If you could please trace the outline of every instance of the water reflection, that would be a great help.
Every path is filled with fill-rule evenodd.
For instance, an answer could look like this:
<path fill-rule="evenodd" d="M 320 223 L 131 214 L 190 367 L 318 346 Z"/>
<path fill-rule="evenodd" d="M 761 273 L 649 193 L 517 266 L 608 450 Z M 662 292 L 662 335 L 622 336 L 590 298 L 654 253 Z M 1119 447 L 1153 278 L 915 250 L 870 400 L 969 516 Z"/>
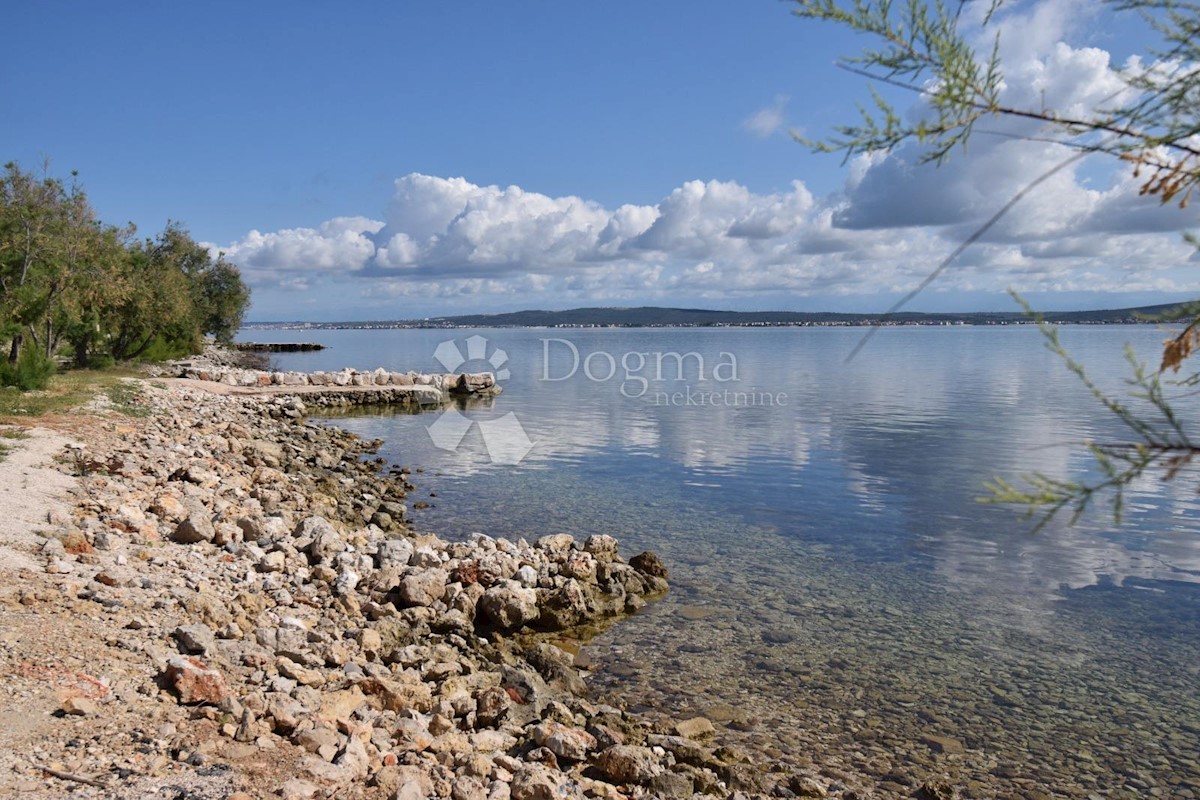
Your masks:
<path fill-rule="evenodd" d="M 884 329 L 854 363 L 842 363 L 861 330 L 485 331 L 509 356 L 514 373 L 496 402 L 462 412 L 479 421 L 515 412 L 537 446 L 518 467 L 491 465 L 475 431 L 455 453 L 436 450 L 424 430 L 434 417 L 381 414 L 339 418 L 337 424 L 386 441 L 385 456 L 428 471 L 415 482 L 435 503 L 417 517 L 420 528 L 455 537 L 477 530 L 516 538 L 556 532 L 617 534 L 629 551 L 653 547 L 672 568 L 672 591 L 664 600 L 601 636 L 588 647 L 602 667 L 591 680 L 598 690 L 681 713 L 719 713 L 722 702 L 741 709 L 750 743 L 810 757 L 877 776 L 914 763 L 930 765 L 927 733 L 956 737 L 973 750 L 936 768 L 957 770 L 973 796 L 1014 796 L 1014 780 L 1069 796 L 1138 797 L 1159 786 L 1168 797 L 1200 784 L 1194 734 L 1200 727 L 1200 537 L 1195 479 L 1140 480 L 1127 499 L 1127 523 L 1118 529 L 1102 507 L 1071 528 L 1057 522 L 1038 534 L 1010 509 L 975 502 L 986 479 L 1033 470 L 1057 477 L 1081 476 L 1090 466 L 1080 440 L 1114 440 L 1124 435 L 1028 329 Z M 724 352 L 736 354 L 740 384 L 787 394 L 787 403 L 771 406 L 663 405 L 622 396 L 617 381 L 542 381 L 542 337 L 571 338 L 583 352 L 698 352 L 711 364 Z M 432 353 L 448 331 L 321 332 L 329 351 L 278 358 L 284 368 L 329 369 L 344 366 L 433 369 Z M 1102 385 L 1120 391 L 1126 371 L 1119 352 L 1126 339 L 1153 358 L 1163 334 L 1150 328 L 1069 328 L 1064 339 Z"/>
<path fill-rule="evenodd" d="M 1127 525 L 1115 532 L 1103 508 L 1072 529 L 1058 524 L 1035 537 L 1013 512 L 975 503 L 985 479 L 1035 470 L 1056 477 L 1078 476 L 1090 461 L 1077 443 L 1123 434 L 1028 329 L 903 329 L 886 329 L 849 365 L 842 360 L 862 331 L 830 329 L 734 330 L 502 330 L 481 332 L 508 352 L 513 374 L 496 402 L 467 410 L 467 415 L 486 420 L 514 410 L 536 445 L 519 468 L 504 467 L 509 482 L 544 468 L 627 471 L 633 458 L 653 459 L 654 469 L 641 469 L 643 485 L 623 488 L 625 493 L 654 495 L 664 485 L 693 487 L 707 503 L 793 536 L 887 559 L 918 552 L 938 575 L 965 589 L 1002 588 L 1013 594 L 1044 598 L 1060 589 L 1137 579 L 1196 581 L 1200 572 L 1195 481 L 1143 479 L 1130 497 Z M 448 331 L 322 331 L 311 336 L 332 345 L 327 351 L 277 356 L 281 368 L 330 369 L 351 363 L 360 367 L 433 368 L 432 353 Z M 458 478 L 494 472 L 475 430 L 455 453 L 435 450 L 424 433 L 429 418 L 374 417 L 341 423 L 386 439 L 397 460 L 424 464 Z M 1126 340 L 1152 358 L 1163 334 L 1147 327 L 1069 328 L 1065 339 L 1101 384 L 1119 390 L 1127 368 L 1118 353 Z M 660 382 L 650 366 L 635 374 L 651 378 L 645 397 L 622 396 L 622 354 L 698 353 L 706 364 L 708 381 L 698 380 L 696 359 L 686 360 L 682 382 L 670 361 Z M 571 341 L 580 354 L 611 353 L 618 370 L 609 380 L 590 380 L 579 367 L 569 380 L 543 380 L 565 374 L 562 363 L 544 364 L 548 339 Z M 777 406 L 664 404 L 661 396 L 691 387 L 697 391 L 732 388 L 786 394 Z M 711 369 L 725 354 L 735 357 L 738 382 L 714 383 Z"/>

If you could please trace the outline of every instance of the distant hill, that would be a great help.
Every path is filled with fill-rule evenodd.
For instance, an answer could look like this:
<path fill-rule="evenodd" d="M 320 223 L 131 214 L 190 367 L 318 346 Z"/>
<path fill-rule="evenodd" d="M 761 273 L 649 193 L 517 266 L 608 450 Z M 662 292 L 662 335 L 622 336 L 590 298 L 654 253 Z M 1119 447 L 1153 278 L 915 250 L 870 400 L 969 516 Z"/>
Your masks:
<path fill-rule="evenodd" d="M 745 327 L 891 325 L 997 325 L 1027 323 L 1029 318 L 1019 312 L 980 312 L 946 313 L 903 312 L 888 316 L 878 313 L 797 312 L 777 311 L 731 311 L 654 307 L 619 308 L 615 307 L 596 307 L 557 311 L 531 310 L 498 314 L 463 315 L 410 320 L 309 323 L 246 323 L 247 328 L 293 327 L 301 325 L 314 329 L 411 328 L 571 327 Z M 1121 309 L 1057 312 L 1043 312 L 1049 322 L 1073 324 L 1125 324 L 1142 322 L 1176 308 L 1178 303 Z"/>

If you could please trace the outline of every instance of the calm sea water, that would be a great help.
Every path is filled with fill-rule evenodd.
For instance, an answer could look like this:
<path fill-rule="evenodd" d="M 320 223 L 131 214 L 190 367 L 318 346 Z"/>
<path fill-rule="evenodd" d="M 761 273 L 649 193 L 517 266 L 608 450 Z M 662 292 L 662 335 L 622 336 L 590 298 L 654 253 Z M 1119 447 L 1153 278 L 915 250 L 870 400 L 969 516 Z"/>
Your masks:
<path fill-rule="evenodd" d="M 589 643 L 596 691 L 671 714 L 708 713 L 770 757 L 900 782 L 945 771 L 973 796 L 1035 796 L 1042 790 L 1066 796 L 1200 796 L 1200 513 L 1196 479 L 1145 477 L 1129 497 L 1123 526 L 1102 506 L 1071 527 L 1056 521 L 1037 534 L 1015 510 L 977 502 L 987 479 L 1035 470 L 1057 477 L 1086 477 L 1092 465 L 1081 441 L 1122 442 L 1127 435 L 1028 328 L 884 328 L 853 362 L 843 363 L 862 329 L 606 329 L 429 331 L 252 331 L 245 339 L 320 341 L 325 352 L 276 356 L 281 369 L 385 368 L 442 371 L 433 356 L 447 339 L 469 357 L 468 338 L 511 373 L 496 401 L 463 411 L 473 423 L 518 422 L 534 445 L 519 465 L 492 463 L 477 423 L 453 452 L 435 447 L 427 430 L 439 415 L 363 414 L 338 419 L 336 424 L 387 442 L 383 454 L 396 463 L 423 468 L 416 497 L 434 505 L 416 515 L 418 527 L 453 539 L 476 531 L 531 539 L 547 533 L 613 533 L 630 554 L 649 547 L 673 569 L 669 596 Z M 1165 333 L 1150 326 L 1065 327 L 1064 342 L 1103 387 L 1124 392 L 1123 343 L 1154 364 Z M 656 354 L 691 353 L 680 368 L 669 354 L 657 375 Z M 491 369 L 476 358 L 463 369 Z"/>

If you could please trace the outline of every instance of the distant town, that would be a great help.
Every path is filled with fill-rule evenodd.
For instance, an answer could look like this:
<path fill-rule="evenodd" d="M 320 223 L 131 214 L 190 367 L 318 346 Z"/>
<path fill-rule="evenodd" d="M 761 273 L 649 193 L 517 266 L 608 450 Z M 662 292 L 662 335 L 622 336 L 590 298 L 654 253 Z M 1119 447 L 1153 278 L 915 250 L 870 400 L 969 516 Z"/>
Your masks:
<path fill-rule="evenodd" d="M 751 312 L 651 307 L 632 308 L 583 308 L 559 311 L 532 310 L 497 314 L 482 314 L 398 320 L 317 322 L 299 321 L 252 322 L 244 323 L 243 329 L 331 330 L 336 329 L 402 329 L 513 328 L 785 327 L 912 326 L 963 326 L 1032 324 L 1033 320 L 1022 312 L 981 312 L 945 313 L 902 312 L 890 315 L 876 314 L 820 312 Z M 1054 312 L 1043 312 L 1042 317 L 1052 324 L 1081 324 L 1094 325 L 1155 323 L 1178 307 L 1178 303 L 1124 309 Z"/>

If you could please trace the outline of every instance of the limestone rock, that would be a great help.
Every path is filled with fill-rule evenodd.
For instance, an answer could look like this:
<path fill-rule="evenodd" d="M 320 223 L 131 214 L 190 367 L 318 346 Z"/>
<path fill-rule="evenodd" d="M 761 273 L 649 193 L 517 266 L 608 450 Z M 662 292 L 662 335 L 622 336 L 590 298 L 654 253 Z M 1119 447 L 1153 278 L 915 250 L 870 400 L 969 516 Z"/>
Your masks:
<path fill-rule="evenodd" d="M 689 739 L 702 739 L 716 734 L 716 730 L 711 721 L 703 717 L 697 717 L 676 723 L 675 728 L 675 732 L 681 737 Z"/>
<path fill-rule="evenodd" d="M 183 544 L 189 544 L 212 541 L 215 536 L 215 530 L 211 520 L 207 513 L 198 511 L 192 511 L 176 526 L 171 536 L 172 541 Z"/>
<path fill-rule="evenodd" d="M 631 745 L 617 745 L 603 751 L 595 758 L 595 765 L 600 772 L 609 779 L 618 784 L 646 783 L 663 771 L 656 755 L 649 748 Z"/>
<path fill-rule="evenodd" d="M 174 630 L 173 635 L 182 651 L 187 654 L 195 654 L 208 655 L 215 651 L 216 645 L 215 635 L 209 626 L 202 624 L 192 624 L 194 625 L 179 626 Z"/>
<path fill-rule="evenodd" d="M 409 573 L 402 578 L 398 588 L 398 594 L 402 602 L 411 606 L 428 606 L 432 605 L 444 596 L 448 574 L 440 568 L 430 568 Z"/>
<path fill-rule="evenodd" d="M 230 696 L 229 688 L 222 674 L 217 670 L 208 668 L 202 661 L 186 656 L 173 656 L 168 660 L 164 675 L 167 682 L 174 690 L 183 704 L 209 703 L 215 705 Z"/>
<path fill-rule="evenodd" d="M 479 603 L 479 607 L 486 620 L 497 627 L 506 630 L 513 629 L 536 620 L 540 614 L 535 590 L 522 587 L 518 585 L 509 584 L 494 586 L 486 590 Z"/>
<path fill-rule="evenodd" d="M 629 564 L 639 572 L 655 577 L 666 579 L 669 577 L 667 569 L 659 557 L 651 551 L 645 551 L 630 559 Z"/>
<path fill-rule="evenodd" d="M 597 739 L 585 730 L 550 721 L 534 727 L 531 735 L 538 744 L 545 747 L 558 757 L 576 761 L 586 760 L 589 751 L 596 747 Z"/>

